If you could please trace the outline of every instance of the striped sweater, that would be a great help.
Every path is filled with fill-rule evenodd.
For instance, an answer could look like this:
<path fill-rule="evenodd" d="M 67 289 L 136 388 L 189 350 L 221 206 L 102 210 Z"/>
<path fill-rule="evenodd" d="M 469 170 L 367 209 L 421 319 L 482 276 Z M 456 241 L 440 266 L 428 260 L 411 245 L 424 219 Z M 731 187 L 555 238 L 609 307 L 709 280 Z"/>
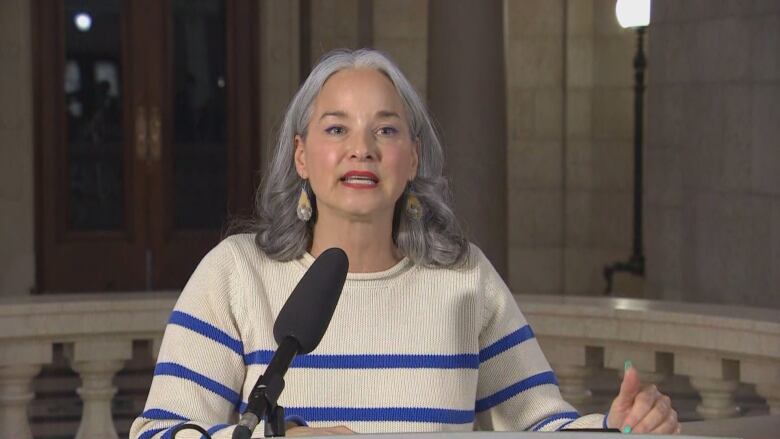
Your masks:
<path fill-rule="evenodd" d="M 467 431 L 475 428 L 499 430 L 554 430 L 563 428 L 602 427 L 604 415 L 579 416 L 560 396 L 555 376 L 542 353 L 532 331 L 501 278 L 481 252 L 472 245 L 472 267 L 459 270 L 424 268 L 405 259 L 388 270 L 376 273 L 349 273 L 336 312 L 320 345 L 312 353 L 295 358 L 285 378 L 286 386 L 279 401 L 289 415 L 298 416 L 314 427 L 344 425 L 359 433 L 386 432 Z M 145 409 L 131 427 L 130 438 L 168 438 L 172 427 L 191 420 L 208 430 L 215 438 L 230 437 L 239 413 L 243 411 L 251 389 L 268 364 L 276 345 L 272 331 L 274 321 L 285 301 L 314 259 L 308 254 L 293 262 L 272 261 L 256 246 L 251 235 L 238 235 L 227 238 L 204 257 L 182 292 L 166 327 Z M 177 437 L 201 437 L 192 430 L 184 430 Z"/>

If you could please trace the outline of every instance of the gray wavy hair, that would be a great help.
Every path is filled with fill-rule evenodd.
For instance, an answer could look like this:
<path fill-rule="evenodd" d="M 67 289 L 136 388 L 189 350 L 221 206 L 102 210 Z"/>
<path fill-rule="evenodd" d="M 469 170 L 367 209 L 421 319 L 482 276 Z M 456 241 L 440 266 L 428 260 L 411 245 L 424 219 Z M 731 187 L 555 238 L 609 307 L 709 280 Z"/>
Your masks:
<path fill-rule="evenodd" d="M 451 207 L 451 194 L 447 179 L 442 175 L 444 158 L 441 143 L 425 105 L 410 83 L 395 64 L 383 53 L 371 49 L 349 50 L 340 49 L 324 55 L 291 101 L 281 126 L 273 157 L 256 195 L 254 228 L 256 244 L 273 260 L 286 261 L 300 258 L 311 245 L 316 214 L 316 199 L 309 186 L 298 176 L 294 163 L 294 138 L 297 134 L 305 138 L 315 99 L 327 80 L 338 71 L 354 68 L 372 68 L 386 75 L 394 85 L 403 102 L 413 139 L 419 139 L 419 164 L 416 176 L 396 203 L 393 222 L 393 240 L 401 253 L 415 263 L 427 266 L 456 268 L 468 263 L 469 245 Z M 295 213 L 301 190 L 307 190 L 314 212 L 309 222 L 300 221 Z M 411 218 L 404 212 L 409 191 L 415 194 L 423 207 L 423 216 L 418 219 Z"/>

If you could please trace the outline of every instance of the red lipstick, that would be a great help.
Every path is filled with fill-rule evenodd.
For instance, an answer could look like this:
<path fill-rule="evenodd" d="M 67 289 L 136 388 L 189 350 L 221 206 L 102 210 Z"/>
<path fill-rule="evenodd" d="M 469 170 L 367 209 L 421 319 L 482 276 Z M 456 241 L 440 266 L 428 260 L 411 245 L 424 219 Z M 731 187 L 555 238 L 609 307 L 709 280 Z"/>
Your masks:
<path fill-rule="evenodd" d="M 360 171 L 354 170 L 346 173 L 340 179 L 345 186 L 356 189 L 369 189 L 374 188 L 377 186 L 379 179 L 374 173 L 367 171 Z"/>

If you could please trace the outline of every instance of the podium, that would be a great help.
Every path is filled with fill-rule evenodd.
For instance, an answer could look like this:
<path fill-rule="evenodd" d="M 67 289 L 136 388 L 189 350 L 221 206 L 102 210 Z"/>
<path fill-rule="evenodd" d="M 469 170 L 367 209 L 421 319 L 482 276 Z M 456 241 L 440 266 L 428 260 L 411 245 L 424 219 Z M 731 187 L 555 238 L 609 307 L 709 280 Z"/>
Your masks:
<path fill-rule="evenodd" d="M 423 433 L 398 433 L 359 435 L 369 439 L 626 439 L 630 437 L 636 437 L 642 439 L 711 439 L 715 436 L 695 436 L 683 434 L 677 435 L 658 435 L 654 434 L 626 435 L 616 432 L 602 432 L 567 430 L 568 431 L 550 432 L 447 432 Z M 335 436 L 306 436 L 310 439 L 331 439 Z M 722 439 L 727 437 L 716 436 Z"/>
<path fill-rule="evenodd" d="M 366 439 L 515 439 L 628 439 L 632 437 L 639 439 L 711 439 L 715 438 L 726 439 L 775 439 L 780 438 L 780 415 L 770 415 L 766 415 L 686 422 L 682 422 L 682 435 L 657 435 L 653 434 L 625 435 L 615 432 L 598 432 L 569 430 L 557 432 L 499 432 L 485 431 L 463 432 L 409 433 L 396 433 L 361 435 L 371 437 Z M 326 436 L 308 436 L 313 439 L 324 439 Z"/>

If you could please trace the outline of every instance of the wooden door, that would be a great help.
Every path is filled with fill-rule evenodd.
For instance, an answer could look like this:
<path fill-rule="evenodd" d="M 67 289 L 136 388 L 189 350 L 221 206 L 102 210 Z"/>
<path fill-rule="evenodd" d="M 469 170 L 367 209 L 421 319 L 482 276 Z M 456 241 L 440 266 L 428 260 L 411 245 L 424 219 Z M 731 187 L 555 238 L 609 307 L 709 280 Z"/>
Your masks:
<path fill-rule="evenodd" d="M 218 242 L 228 216 L 250 212 L 254 171 L 259 168 L 254 121 L 256 117 L 255 12 L 251 0 L 38 0 L 35 5 L 36 53 L 36 112 L 38 289 L 45 291 L 110 291 L 181 288 L 202 256 Z"/>

